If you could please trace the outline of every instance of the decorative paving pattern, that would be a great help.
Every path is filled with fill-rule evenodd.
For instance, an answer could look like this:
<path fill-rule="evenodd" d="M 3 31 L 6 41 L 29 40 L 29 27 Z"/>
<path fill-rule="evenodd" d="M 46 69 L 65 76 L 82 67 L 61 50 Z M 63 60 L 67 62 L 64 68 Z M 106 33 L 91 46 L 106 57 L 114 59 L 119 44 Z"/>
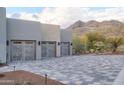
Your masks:
<path fill-rule="evenodd" d="M 85 55 L 83 56 L 76 56 L 64 57 L 58 58 L 46 59 L 39 61 L 20 62 L 14 62 L 9 63 L 9 66 L 4 67 L 0 68 L 0 72 L 13 71 L 13 66 L 16 66 L 16 70 L 24 70 L 32 72 L 38 74 L 42 75 L 47 74 L 48 74 L 48 78 L 49 77 L 52 79 L 59 80 L 59 81 L 64 83 L 65 84 L 77 84 L 75 85 L 83 84 L 81 85 L 93 84 L 97 85 L 102 84 L 109 85 L 107 84 L 112 84 L 115 79 L 121 70 L 124 66 L 124 56 L 122 55 Z"/>

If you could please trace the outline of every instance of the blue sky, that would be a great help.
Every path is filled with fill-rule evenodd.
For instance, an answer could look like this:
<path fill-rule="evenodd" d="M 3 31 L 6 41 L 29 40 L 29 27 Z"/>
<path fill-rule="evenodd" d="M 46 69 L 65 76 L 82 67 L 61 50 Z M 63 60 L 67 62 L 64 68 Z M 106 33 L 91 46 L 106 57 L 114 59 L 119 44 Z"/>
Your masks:
<path fill-rule="evenodd" d="M 21 12 L 34 13 L 38 13 L 42 12 L 42 10 L 46 8 L 42 7 L 9 7 L 7 8 L 6 9 L 7 13 L 17 13 Z M 107 8 L 108 7 L 90 7 L 90 10 L 94 11 L 95 10 L 103 10 Z"/>
<path fill-rule="evenodd" d="M 90 7 L 90 10 L 104 10 L 109 8 L 111 7 Z"/>
<path fill-rule="evenodd" d="M 7 8 L 6 9 L 7 13 L 17 13 L 21 12 L 34 13 L 38 13 L 43 12 L 41 11 L 45 8 L 41 7 L 9 7 Z"/>

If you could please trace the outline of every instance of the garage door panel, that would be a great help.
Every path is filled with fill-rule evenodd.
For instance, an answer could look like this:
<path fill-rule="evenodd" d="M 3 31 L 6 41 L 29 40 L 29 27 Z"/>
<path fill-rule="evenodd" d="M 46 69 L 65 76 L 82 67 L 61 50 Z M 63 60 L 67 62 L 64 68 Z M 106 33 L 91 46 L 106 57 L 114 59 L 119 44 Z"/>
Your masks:
<path fill-rule="evenodd" d="M 42 43 L 42 57 L 46 57 L 46 43 Z"/>
<path fill-rule="evenodd" d="M 56 42 L 50 42 L 52 41 L 48 42 L 42 42 L 42 47 L 41 45 L 42 49 L 42 58 L 53 57 L 57 56 L 56 55 Z"/>
<path fill-rule="evenodd" d="M 12 57 L 11 55 L 11 60 L 14 61 L 23 60 L 22 48 L 23 46 L 22 47 L 22 42 L 17 42 L 15 41 L 13 42 L 12 43 L 11 53 Z"/>
<path fill-rule="evenodd" d="M 47 50 L 48 56 L 49 57 L 55 57 L 55 44 L 53 43 L 54 44 L 49 44 L 48 47 L 48 52 Z"/>
<path fill-rule="evenodd" d="M 34 60 L 35 58 L 35 54 L 34 56 L 35 52 L 35 43 L 32 41 L 26 41 L 25 44 L 25 49 L 24 47 L 25 53 L 25 60 Z"/>
<path fill-rule="evenodd" d="M 70 55 L 70 43 L 68 42 L 62 42 L 61 45 L 61 56 L 65 56 Z"/>

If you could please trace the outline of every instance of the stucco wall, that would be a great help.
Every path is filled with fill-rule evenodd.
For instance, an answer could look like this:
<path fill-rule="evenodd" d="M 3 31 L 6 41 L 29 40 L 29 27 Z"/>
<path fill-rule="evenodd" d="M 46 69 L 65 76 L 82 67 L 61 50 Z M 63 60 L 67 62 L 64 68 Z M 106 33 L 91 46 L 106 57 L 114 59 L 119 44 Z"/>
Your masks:
<path fill-rule="evenodd" d="M 5 8 L 0 8 L 0 59 L 2 63 L 6 63 L 6 12 Z"/>
<path fill-rule="evenodd" d="M 47 24 L 43 24 L 41 25 L 42 31 L 41 29 L 42 33 L 41 36 L 42 34 L 42 41 L 56 41 L 57 42 L 56 46 L 57 44 L 56 51 L 56 56 L 59 57 L 60 55 L 60 45 L 58 45 L 58 42 L 60 42 L 60 26 L 56 25 Z"/>
<path fill-rule="evenodd" d="M 17 40 L 21 40 L 19 39 L 24 40 L 41 40 L 41 31 L 40 33 L 41 29 L 41 24 L 38 22 L 32 21 L 28 21 L 16 19 L 11 19 L 7 18 L 7 26 L 8 38 L 14 40 L 14 39 Z"/>
<path fill-rule="evenodd" d="M 60 32 L 61 37 L 61 41 L 64 42 L 72 42 L 72 34 L 71 30 L 66 31 L 66 30 L 61 29 L 61 34 Z"/>
<path fill-rule="evenodd" d="M 8 17 L 7 22 L 7 36 L 10 43 L 10 40 L 36 40 L 36 58 L 37 60 L 41 59 L 41 47 L 42 46 L 38 45 L 38 41 L 41 41 L 41 24 L 38 22 L 33 21 L 29 21 L 14 19 L 9 19 Z M 8 53 L 10 53 L 9 51 L 11 50 L 9 49 L 8 48 Z M 8 58 L 9 60 L 11 59 L 9 58 Z"/>

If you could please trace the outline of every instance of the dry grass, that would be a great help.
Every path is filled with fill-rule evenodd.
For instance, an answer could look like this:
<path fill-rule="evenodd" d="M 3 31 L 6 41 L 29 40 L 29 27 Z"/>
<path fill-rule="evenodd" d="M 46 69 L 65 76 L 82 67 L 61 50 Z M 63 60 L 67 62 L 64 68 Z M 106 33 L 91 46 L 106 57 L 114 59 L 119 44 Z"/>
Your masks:
<path fill-rule="evenodd" d="M 4 76 L 0 78 L 0 85 L 45 85 L 45 78 L 42 76 L 29 72 L 21 70 L 17 71 L 13 71 L 9 72 L 1 73 L 1 75 L 4 74 Z M 48 78 L 47 81 L 47 85 L 63 85 L 61 82 L 54 80 Z"/>

